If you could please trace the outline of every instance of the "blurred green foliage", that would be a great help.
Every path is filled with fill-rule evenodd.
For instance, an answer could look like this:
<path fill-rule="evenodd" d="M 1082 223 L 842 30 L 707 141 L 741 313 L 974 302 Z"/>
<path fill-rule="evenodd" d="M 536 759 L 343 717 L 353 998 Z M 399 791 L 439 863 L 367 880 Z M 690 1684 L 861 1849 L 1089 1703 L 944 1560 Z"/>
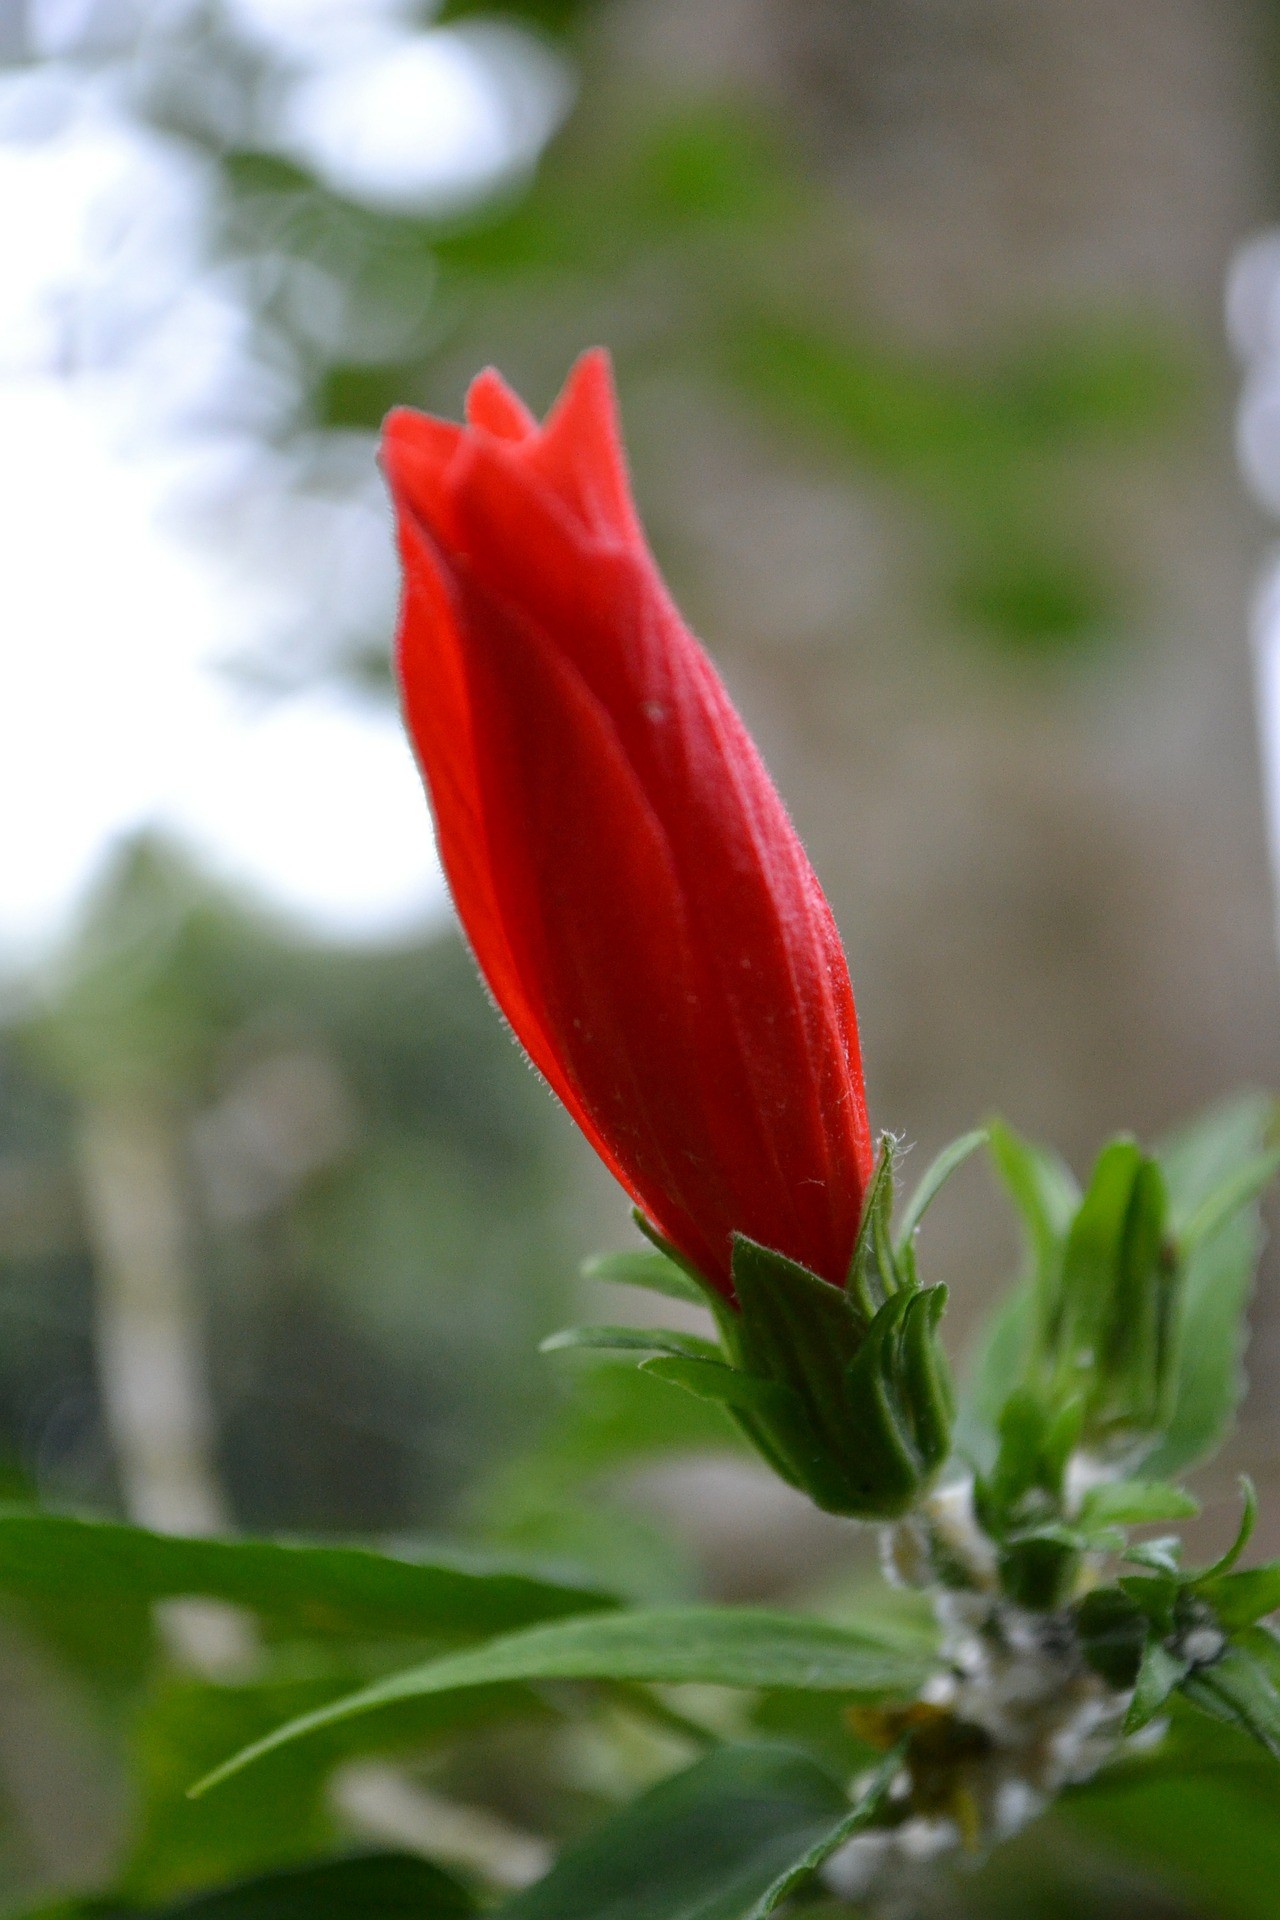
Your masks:
<path fill-rule="evenodd" d="M 255 1523 L 368 1525 L 434 1517 L 454 1509 L 467 1468 L 513 1443 L 545 1401 L 544 1378 L 527 1357 L 563 1295 L 570 1263 L 556 1209 L 563 1175 L 542 1092 L 493 1016 L 464 953 L 450 937 L 401 951 L 348 952 L 303 944 L 214 893 L 168 851 L 144 843 L 123 858 L 96 901 L 52 1001 L 9 1027 L 15 1106 L 8 1108 L 10 1181 L 32 1218 L 14 1218 L 0 1264 L 0 1308 L 17 1333 L 5 1345 L 12 1372 L 3 1417 L 9 1455 L 50 1494 L 101 1493 L 104 1467 L 73 1463 L 75 1435 L 60 1437 L 37 1352 L 53 1318 L 62 1367 L 74 1353 L 80 1395 L 91 1394 L 89 1251 L 77 1170 L 77 1108 L 90 1101 L 151 1101 L 185 1140 L 217 1402 L 224 1410 L 221 1458 L 238 1512 Z"/>

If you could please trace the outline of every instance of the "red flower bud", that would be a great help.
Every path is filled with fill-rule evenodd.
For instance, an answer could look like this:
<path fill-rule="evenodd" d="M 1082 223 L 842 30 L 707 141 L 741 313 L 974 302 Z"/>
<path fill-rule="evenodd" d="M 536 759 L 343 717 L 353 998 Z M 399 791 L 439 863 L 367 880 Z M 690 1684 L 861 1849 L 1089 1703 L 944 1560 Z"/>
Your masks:
<path fill-rule="evenodd" d="M 730 1296 L 731 1235 L 737 1230 L 843 1285 L 873 1164 L 853 1001 L 845 959 L 831 913 L 781 801 L 713 666 L 676 611 L 649 553 L 630 494 L 606 354 L 584 355 L 543 427 L 492 370 L 472 384 L 465 428 L 402 409 L 387 421 L 382 455 L 397 509 L 404 584 L 397 653 L 407 721 L 434 805 L 441 857 L 462 923 L 492 993 L 530 1057 L 608 1166 L 661 1233 L 713 1284 Z"/>

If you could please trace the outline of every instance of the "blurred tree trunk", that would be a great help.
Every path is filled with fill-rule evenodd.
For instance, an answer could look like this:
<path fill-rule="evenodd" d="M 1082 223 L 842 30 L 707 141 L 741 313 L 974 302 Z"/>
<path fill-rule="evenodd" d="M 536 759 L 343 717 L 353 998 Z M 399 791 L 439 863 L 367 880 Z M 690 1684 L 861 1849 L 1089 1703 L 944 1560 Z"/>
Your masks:
<path fill-rule="evenodd" d="M 918 1141 L 917 1162 L 991 1108 L 1058 1144 L 1081 1170 L 1108 1131 L 1160 1132 L 1240 1082 L 1280 1084 L 1280 998 L 1254 718 L 1248 616 L 1262 542 L 1236 473 L 1229 436 L 1235 386 L 1221 334 L 1222 281 L 1234 247 L 1269 216 L 1271 142 L 1256 8 L 1198 0 L 1049 0 L 637 0 L 614 9 L 611 31 L 645 86 L 675 97 L 736 91 L 782 112 L 831 198 L 814 285 L 907 350 L 968 357 L 1060 318 L 1145 314 L 1185 343 L 1199 374 L 1193 418 L 1162 445 L 1081 456 L 1103 545 L 1142 587 L 1127 633 L 1075 660 L 1000 658 L 929 600 L 912 512 L 877 479 L 800 458 L 741 414 L 697 404 L 659 373 L 651 383 L 671 519 L 700 558 L 698 622 L 717 651 L 803 830 L 846 937 L 860 1009 L 873 1119 Z M 928 1274 L 953 1285 L 953 1344 L 960 1344 L 1013 1252 L 1002 1206 L 973 1172 L 945 1194 L 924 1235 Z M 1273 1312 L 1264 1302 L 1255 1341 L 1249 1460 L 1276 1445 L 1269 1390 L 1280 1366 Z"/>
<path fill-rule="evenodd" d="M 180 1127 L 161 1102 L 137 1095 L 88 1099 L 82 1106 L 79 1143 L 86 1218 L 95 1265 L 97 1350 L 104 1408 L 129 1513 L 141 1524 L 163 1532 L 201 1535 L 227 1531 L 230 1523 L 215 1462 L 215 1424 L 206 1375 L 200 1312 L 193 1269 Z M 252 1652 L 252 1634 L 242 1615 L 219 1604 L 186 1600 L 166 1603 L 158 1610 L 162 1629 L 175 1655 L 200 1671 L 218 1672 L 239 1666 Z"/>

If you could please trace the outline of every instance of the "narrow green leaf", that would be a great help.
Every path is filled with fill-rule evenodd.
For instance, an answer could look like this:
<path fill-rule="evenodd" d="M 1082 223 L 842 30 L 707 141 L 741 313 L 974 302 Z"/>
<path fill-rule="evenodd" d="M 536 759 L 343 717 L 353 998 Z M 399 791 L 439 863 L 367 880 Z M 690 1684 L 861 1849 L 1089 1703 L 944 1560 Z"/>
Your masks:
<path fill-rule="evenodd" d="M 465 1920 L 477 1911 L 474 1899 L 460 1881 L 417 1855 L 386 1852 L 358 1855 L 281 1870 L 160 1908 L 147 1908 L 147 1920 L 374 1920 Z"/>
<path fill-rule="evenodd" d="M 199 1784 L 199 1793 L 289 1741 L 396 1702 L 512 1680 L 603 1679 L 672 1684 L 688 1682 L 746 1688 L 775 1687 L 845 1692 L 862 1698 L 911 1697 L 927 1679 L 931 1663 L 904 1647 L 803 1616 L 737 1607 L 641 1610 L 565 1621 L 500 1638 L 484 1646 L 414 1667 L 295 1720 L 240 1752 Z"/>
<path fill-rule="evenodd" d="M 1196 1209 L 1243 1164 L 1264 1152 L 1277 1115 L 1276 1101 L 1268 1095 L 1248 1091 L 1206 1110 L 1161 1142 L 1156 1152 L 1164 1169 L 1171 1196 L 1171 1223 L 1175 1237 L 1180 1237 Z"/>
<path fill-rule="evenodd" d="M 1274 1561 L 1260 1566 L 1209 1578 L 1197 1584 L 1197 1591 L 1209 1602 L 1222 1626 L 1230 1630 L 1250 1625 L 1280 1608 L 1280 1561 Z"/>
<path fill-rule="evenodd" d="M 877 1240 L 884 1236 L 886 1220 L 892 1209 L 894 1173 L 894 1141 L 887 1132 L 881 1138 L 871 1183 L 864 1197 L 862 1217 L 851 1260 L 844 1291 L 869 1321 L 883 1303 L 885 1289 L 892 1289 L 893 1273 L 880 1274 L 880 1289 L 873 1288 L 871 1281 Z"/>
<path fill-rule="evenodd" d="M 1233 1542 L 1219 1560 L 1203 1570 L 1200 1579 L 1209 1580 L 1226 1575 L 1234 1568 L 1249 1542 L 1256 1526 L 1258 1507 L 1256 1489 L 1251 1477 L 1242 1474 L 1238 1479 L 1243 1502 L 1241 1519 Z"/>
<path fill-rule="evenodd" d="M 1069 1229 L 1064 1250 L 1060 1293 L 1047 1304 L 1049 1310 L 1040 1335 L 1046 1348 L 1069 1376 L 1088 1375 L 1092 1380 L 1108 1312 L 1114 1298 L 1135 1189 L 1145 1161 L 1140 1149 L 1132 1139 L 1121 1137 L 1109 1142 L 1099 1154 L 1087 1190 Z"/>
<path fill-rule="evenodd" d="M 1178 1235 L 1179 1246 L 1185 1257 L 1243 1208 L 1257 1201 L 1280 1169 L 1280 1148 L 1275 1148 L 1248 1161 L 1232 1173 L 1203 1200 Z"/>
<path fill-rule="evenodd" d="M 76 1898 L 42 1906 L 23 1915 L 21 1920 L 376 1920 L 465 1920 L 478 1911 L 470 1891 L 452 1875 L 415 1854 L 371 1851 L 280 1869 L 159 1906 L 109 1898 Z"/>
<path fill-rule="evenodd" d="M 806 1854 L 780 1875 L 745 1916 L 743 1920 L 765 1920 L 794 1893 L 799 1892 L 814 1873 L 847 1841 L 874 1824 L 905 1756 L 907 1743 L 903 1742 L 883 1759 L 872 1775 L 858 1801 L 832 1829 L 815 1841 Z"/>
<path fill-rule="evenodd" d="M 1134 1480 L 1121 1480 L 1100 1485 L 1092 1489 L 1081 1502 L 1078 1523 L 1082 1529 L 1113 1525 L 1138 1525 L 1197 1516 L 1201 1504 L 1185 1490 L 1165 1482 Z"/>
<path fill-rule="evenodd" d="M 655 1247 L 651 1250 L 637 1249 L 606 1253 L 587 1260 L 581 1268 L 584 1279 L 635 1286 L 702 1307 L 707 1305 L 706 1290 L 691 1279 L 686 1271 Z"/>
<path fill-rule="evenodd" d="M 1007 1295 L 988 1316 L 973 1345 L 966 1366 L 954 1434 L 954 1449 L 983 1475 L 992 1471 L 999 1448 L 1000 1420 L 1007 1401 L 1025 1377 L 1035 1320 L 1036 1302 L 1032 1285 L 1024 1282 Z"/>
<path fill-rule="evenodd" d="M 1121 1690 L 1135 1685 L 1149 1637 L 1149 1621 L 1138 1600 L 1120 1587 L 1110 1586 L 1094 1589 L 1075 1608 L 1075 1621 L 1086 1661 L 1112 1686 Z"/>
<path fill-rule="evenodd" d="M 1184 1292 L 1172 1407 L 1163 1436 L 1144 1461 L 1144 1470 L 1154 1476 L 1174 1477 L 1215 1451 L 1229 1432 L 1244 1385 L 1242 1361 L 1246 1336 L 1245 1316 L 1262 1242 L 1257 1202 L 1241 1208 L 1195 1244 L 1185 1259 Z M 1241 1164 L 1262 1154 L 1275 1111 L 1274 1101 L 1251 1094 L 1208 1113 L 1159 1149 L 1170 1193 L 1172 1228 L 1177 1239 L 1200 1206 Z"/>
<path fill-rule="evenodd" d="M 1178 1536 L 1169 1535 L 1136 1544 L 1128 1549 L 1123 1556 L 1125 1561 L 1151 1569 L 1158 1574 L 1181 1578 L 1180 1562 L 1183 1543 Z"/>
<path fill-rule="evenodd" d="M 642 1363 L 642 1371 L 678 1386 L 702 1399 L 736 1410 L 768 1417 L 790 1411 L 794 1400 L 788 1389 L 775 1382 L 764 1380 L 728 1366 L 720 1359 L 710 1359 L 660 1356 Z"/>
<path fill-rule="evenodd" d="M 117 1867 L 120 1894 L 150 1906 L 192 1887 L 216 1887 L 326 1854 L 333 1843 L 333 1823 L 326 1786 L 335 1766 L 361 1751 L 410 1748 L 416 1752 L 495 1721 L 546 1719 L 549 1711 L 528 1689 L 513 1687 L 442 1697 L 392 1709 L 387 1715 L 335 1728 L 330 1734 L 279 1752 L 219 1794 L 194 1804 L 185 1797 L 191 1781 L 239 1747 L 270 1732 L 285 1719 L 326 1704 L 368 1681 L 361 1661 L 312 1645 L 304 1664 L 288 1659 L 278 1677 L 215 1683 L 165 1670 L 158 1674 L 145 1698 L 130 1711 L 131 1806 L 129 1850 Z"/>
<path fill-rule="evenodd" d="M 1220 1920 L 1275 1920 L 1280 1870 L 1280 1768 L 1238 1728 L 1215 1722 L 1183 1706 L 1177 1693 L 1169 1702 L 1171 1729 L 1155 1754 L 1134 1757 L 1103 1769 L 1092 1781 L 1062 1797 L 1053 1815 L 1069 1850 L 1076 1848 L 1141 1874 L 1141 1884 L 1169 1887 L 1175 1910 Z M 1150 1910 L 1142 1900 L 1112 1904 L 1113 1896 L 1103 1902 L 1109 1914 Z M 1041 1913 L 1039 1903 L 1020 1905 L 1018 1913 Z"/>
<path fill-rule="evenodd" d="M 1212 1716 L 1240 1726 L 1269 1751 L 1273 1757 L 1280 1759 L 1280 1695 L 1266 1666 L 1249 1648 L 1234 1643 L 1215 1664 L 1192 1672 L 1183 1683 L 1182 1692 L 1188 1700 Z"/>
<path fill-rule="evenodd" d="M 720 1349 L 712 1342 L 700 1336 L 676 1330 L 624 1325 L 596 1325 L 564 1329 L 545 1338 L 539 1345 L 542 1353 L 571 1350 L 659 1353 L 704 1363 L 722 1364 Z"/>
<path fill-rule="evenodd" d="M 1152 1720 L 1188 1673 L 1190 1663 L 1171 1654 L 1159 1640 L 1149 1640 L 1146 1645 L 1134 1689 L 1133 1698 L 1125 1716 L 1123 1731 L 1127 1735 L 1138 1732 Z"/>
<path fill-rule="evenodd" d="M 563 1854 L 546 1878 L 500 1907 L 496 1920 L 765 1920 L 845 1839 L 873 1819 L 900 1756 L 881 1769 L 872 1789 L 852 1808 L 837 1782 L 809 1756 L 791 1747 L 756 1744 L 723 1748 L 642 1795 Z"/>
<path fill-rule="evenodd" d="M 1042 1285 L 1060 1256 L 1061 1245 L 1080 1200 L 1079 1187 L 1065 1164 L 1053 1152 L 1024 1140 L 1003 1121 L 993 1118 L 987 1125 L 988 1142 L 995 1168 L 1021 1215 L 1028 1237 L 1032 1271 Z"/>
<path fill-rule="evenodd" d="M 948 1179 L 977 1149 L 987 1143 L 988 1133 L 984 1127 L 964 1134 L 941 1151 L 926 1170 L 905 1209 L 896 1237 L 896 1247 L 899 1254 L 910 1244 L 929 1206 Z"/>
<path fill-rule="evenodd" d="M 78 1591 L 92 1594 L 99 1605 L 193 1595 L 212 1597 L 240 1605 L 307 1636 L 463 1636 L 472 1639 L 542 1620 L 616 1605 L 611 1595 L 509 1560 L 438 1547 L 396 1555 L 367 1548 L 252 1539 L 200 1539 L 163 1535 L 125 1524 L 0 1508 L 0 1591 L 31 1601 Z"/>
<path fill-rule="evenodd" d="M 638 1206 L 632 1208 L 632 1218 L 638 1229 L 657 1251 L 685 1276 L 696 1290 L 700 1303 L 711 1311 L 721 1336 L 731 1348 L 737 1317 L 733 1304 L 697 1270 L 694 1266 L 647 1218 Z"/>

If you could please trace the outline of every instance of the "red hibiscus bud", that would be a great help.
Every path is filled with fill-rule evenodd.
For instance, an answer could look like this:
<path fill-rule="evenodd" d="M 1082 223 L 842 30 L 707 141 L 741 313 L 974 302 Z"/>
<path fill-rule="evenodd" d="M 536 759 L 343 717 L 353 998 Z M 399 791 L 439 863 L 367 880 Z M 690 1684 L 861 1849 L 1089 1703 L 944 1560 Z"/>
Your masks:
<path fill-rule="evenodd" d="M 646 544 L 630 494 L 606 354 L 596 350 L 580 359 L 561 399 L 541 427 L 492 370 L 471 386 L 466 427 L 400 409 L 386 423 L 382 455 L 396 506 L 405 581 L 397 653 L 407 721 L 435 809 L 441 857 L 460 918 L 485 979 L 523 1046 L 602 1158 L 656 1228 L 721 1293 L 732 1298 L 732 1235 L 746 1235 L 840 1287 L 845 1282 L 873 1165 L 851 985 L 833 917 L 783 805 L 713 666 L 673 605 Z"/>

